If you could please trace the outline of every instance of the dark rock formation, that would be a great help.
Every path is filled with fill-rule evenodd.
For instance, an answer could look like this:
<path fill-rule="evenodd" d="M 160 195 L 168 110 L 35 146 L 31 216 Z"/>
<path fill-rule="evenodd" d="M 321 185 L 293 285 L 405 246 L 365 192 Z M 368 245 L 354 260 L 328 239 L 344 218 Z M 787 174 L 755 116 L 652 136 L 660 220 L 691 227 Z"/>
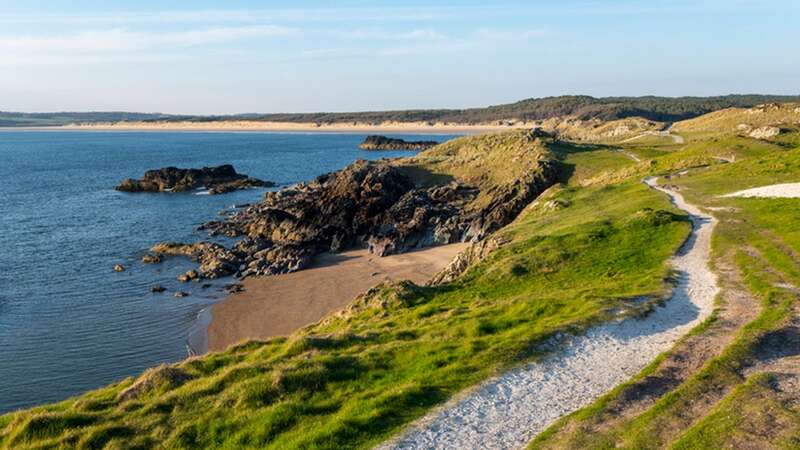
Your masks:
<path fill-rule="evenodd" d="M 230 275 L 237 272 L 242 260 L 240 254 L 227 249 L 220 244 L 208 242 L 200 242 L 192 244 L 184 244 L 167 242 L 157 244 L 151 248 L 151 252 L 158 255 L 173 256 L 185 256 L 200 263 L 197 273 L 198 276 L 190 279 L 207 278 L 217 278 Z"/>
<path fill-rule="evenodd" d="M 370 135 L 365 140 L 359 147 L 364 150 L 410 150 L 414 151 L 423 150 L 439 144 L 435 141 L 406 141 L 402 139 L 390 138 L 384 136 Z"/>
<path fill-rule="evenodd" d="M 177 277 L 177 280 L 181 282 L 187 282 L 199 279 L 200 276 L 197 270 L 192 269 L 182 274 Z"/>
<path fill-rule="evenodd" d="M 154 253 L 187 255 L 201 262 L 199 272 L 202 277 L 214 277 L 234 273 L 240 276 L 281 274 L 302 269 L 310 265 L 315 255 L 328 251 L 336 252 L 356 246 L 366 247 L 374 254 L 382 256 L 433 245 L 479 240 L 513 220 L 525 206 L 556 180 L 555 165 L 543 163 L 541 170 L 528 173 L 510 184 L 493 189 L 481 208 L 471 206 L 480 193 L 478 188 L 457 182 L 431 187 L 417 187 L 403 169 L 386 162 L 359 161 L 340 171 L 324 175 L 311 182 L 280 191 L 267 193 L 263 201 L 233 214 L 224 220 L 208 222 L 200 227 L 211 234 L 242 238 L 230 249 L 206 242 L 189 245 L 167 244 L 165 248 L 152 248 Z"/>
<path fill-rule="evenodd" d="M 150 290 L 153 293 L 162 293 L 166 291 L 166 290 L 167 289 L 160 285 L 155 285 L 151 287 Z"/>
<path fill-rule="evenodd" d="M 205 187 L 209 189 L 210 194 L 217 194 L 229 192 L 234 190 L 255 187 L 273 187 L 274 183 L 262 181 L 236 172 L 232 165 L 223 165 L 216 167 L 205 167 L 201 169 L 184 169 L 169 167 L 145 172 L 144 176 L 141 180 L 127 179 L 123 181 L 115 188 L 120 191 L 131 192 L 180 192 Z"/>

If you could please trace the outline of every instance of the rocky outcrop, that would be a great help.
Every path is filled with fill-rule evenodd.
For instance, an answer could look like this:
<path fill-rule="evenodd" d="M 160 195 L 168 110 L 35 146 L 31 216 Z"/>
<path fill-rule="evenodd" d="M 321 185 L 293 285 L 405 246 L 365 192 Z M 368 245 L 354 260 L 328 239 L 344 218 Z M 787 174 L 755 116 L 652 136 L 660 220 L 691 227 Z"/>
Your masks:
<path fill-rule="evenodd" d="M 755 129 L 749 132 L 748 136 L 755 139 L 768 139 L 780 135 L 782 131 L 779 127 L 771 126 L 764 126 Z"/>
<path fill-rule="evenodd" d="M 369 135 L 359 147 L 364 150 L 408 150 L 415 151 L 424 150 L 439 144 L 435 141 L 406 141 L 402 139 L 392 138 L 376 135 Z"/>
<path fill-rule="evenodd" d="M 472 167 L 467 168 L 468 178 L 444 177 L 440 171 L 453 169 L 431 166 L 442 159 L 436 154 L 422 159 L 392 161 L 358 161 L 343 169 L 279 191 L 266 193 L 262 201 L 232 212 L 224 218 L 203 224 L 199 227 L 213 236 L 218 235 L 239 239 L 230 248 L 210 241 L 191 244 L 164 243 L 153 246 L 151 253 L 157 255 L 184 255 L 201 263 L 197 270 L 199 278 L 215 278 L 232 274 L 240 277 L 288 273 L 308 267 L 317 255 L 324 252 L 337 252 L 356 247 L 366 248 L 375 255 L 383 256 L 429 246 L 459 242 L 477 242 L 509 223 L 542 192 L 556 182 L 558 174 L 556 162 L 541 151 L 541 139 L 550 136 L 533 133 L 518 133 L 512 136 L 486 138 L 494 147 L 487 148 L 466 139 L 460 156 L 478 170 L 505 171 L 505 164 L 487 169 L 478 161 L 488 151 L 504 152 L 514 170 L 491 178 L 474 174 Z M 456 170 L 464 169 L 464 163 L 460 162 Z M 496 157 L 490 164 L 498 165 Z"/>
<path fill-rule="evenodd" d="M 219 244 L 210 242 L 200 242 L 192 244 L 185 244 L 169 242 L 164 242 L 155 245 L 151 248 L 151 252 L 157 255 L 172 256 L 185 256 L 200 263 L 196 276 L 188 277 L 185 281 L 201 278 L 207 278 L 211 279 L 218 278 L 234 274 L 237 272 L 242 261 L 240 254 L 230 250 Z"/>
<path fill-rule="evenodd" d="M 384 255 L 433 244 L 455 242 L 461 239 L 468 224 L 461 215 L 460 206 L 473 199 L 477 193 L 475 189 L 454 183 L 449 185 L 423 189 L 416 188 L 412 180 L 399 168 L 386 163 L 360 161 L 343 170 L 322 176 L 311 182 L 278 192 L 267 193 L 262 202 L 235 213 L 226 220 L 210 222 L 201 227 L 207 231 L 232 237 L 244 237 L 231 250 L 242 256 L 244 265 L 240 275 L 267 275 L 290 272 L 307 267 L 316 254 L 327 251 L 338 251 L 355 246 L 369 246 L 377 254 Z"/>
<path fill-rule="evenodd" d="M 141 180 L 126 179 L 117 186 L 115 190 L 127 192 L 182 192 L 204 187 L 208 188 L 210 194 L 219 194 L 241 189 L 245 189 L 253 187 L 271 187 L 275 184 L 237 173 L 232 165 L 222 165 L 215 167 L 205 167 L 201 169 L 183 169 L 171 167 L 147 171 Z"/>
<path fill-rule="evenodd" d="M 465 241 L 477 241 L 510 222 L 531 201 L 555 181 L 556 167 L 549 162 L 542 164 L 541 170 L 527 173 L 510 184 L 490 189 L 485 194 L 490 199 L 479 208 L 473 207 L 474 200 L 481 194 L 479 188 L 456 181 L 433 187 L 417 187 L 403 169 L 386 162 L 360 161 L 342 170 L 322 176 L 311 182 L 280 191 L 267 193 L 263 201 L 233 214 L 225 220 L 208 222 L 200 227 L 213 235 L 241 238 L 231 249 L 205 242 L 190 245 L 166 244 L 152 248 L 154 254 L 183 254 L 199 261 L 201 278 L 234 273 L 242 277 L 254 275 L 271 275 L 296 271 L 308 267 L 316 254 L 330 251 L 335 252 L 354 247 L 365 247 L 378 256 L 400 253 L 416 248 Z"/>

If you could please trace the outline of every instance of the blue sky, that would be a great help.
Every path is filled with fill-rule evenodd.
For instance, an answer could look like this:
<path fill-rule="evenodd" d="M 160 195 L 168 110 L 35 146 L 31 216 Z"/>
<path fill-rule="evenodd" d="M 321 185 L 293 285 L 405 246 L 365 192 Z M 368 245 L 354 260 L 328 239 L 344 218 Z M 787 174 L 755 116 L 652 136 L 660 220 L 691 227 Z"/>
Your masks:
<path fill-rule="evenodd" d="M 70 110 L 127 110 L 184 113 L 293 112 L 484 106 L 533 97 L 567 94 L 612 95 L 711 95 L 733 93 L 800 93 L 800 58 L 797 51 L 800 4 L 797 0 L 551 1 L 372 1 L 185 1 L 0 0 L 0 110 L 35 111 Z"/>

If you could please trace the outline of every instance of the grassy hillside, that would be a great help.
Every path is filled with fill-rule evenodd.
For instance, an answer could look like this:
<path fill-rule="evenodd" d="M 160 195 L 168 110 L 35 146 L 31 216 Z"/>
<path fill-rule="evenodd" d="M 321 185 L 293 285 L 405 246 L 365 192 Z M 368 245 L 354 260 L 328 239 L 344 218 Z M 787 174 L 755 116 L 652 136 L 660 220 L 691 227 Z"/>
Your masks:
<path fill-rule="evenodd" d="M 542 344 L 556 332 L 575 332 L 612 315 L 639 313 L 646 303 L 628 301 L 636 297 L 659 298 L 666 294 L 667 260 L 689 233 L 689 224 L 664 197 L 632 178 L 620 183 L 582 187 L 571 178 L 584 174 L 629 165 L 629 159 L 604 153 L 595 158 L 593 148 L 547 143 L 535 148 L 536 159 L 547 154 L 562 161 L 564 186 L 554 187 L 499 233 L 505 244 L 453 283 L 427 288 L 404 283 L 376 288 L 358 299 L 344 312 L 285 338 L 243 344 L 222 352 L 151 370 L 142 375 L 60 403 L 0 416 L 0 446 L 7 448 L 145 448 L 158 445 L 174 448 L 220 447 L 239 448 L 364 448 L 385 439 L 404 425 L 461 390 L 504 369 L 538 357 L 544 350 Z M 501 182 L 529 167 L 520 163 L 530 145 L 523 132 L 467 138 L 434 149 L 418 157 L 423 166 L 447 175 Z"/>
<path fill-rule="evenodd" d="M 713 264 L 720 276 L 723 290 L 715 317 L 648 368 L 633 381 L 617 389 L 593 405 L 562 420 L 531 444 L 531 448 L 543 449 L 604 448 L 656 449 L 761 448 L 796 448 L 800 447 L 800 336 L 800 304 L 797 294 L 800 283 L 800 237 L 795 226 L 799 219 L 796 199 L 758 199 L 726 198 L 721 195 L 742 189 L 784 182 L 800 182 L 800 145 L 780 145 L 739 137 L 730 136 L 693 143 L 656 159 L 655 166 L 672 173 L 678 167 L 687 171 L 666 181 L 677 186 L 687 199 L 712 211 L 719 220 L 713 243 Z M 735 157 L 732 164 L 716 158 L 719 153 Z"/>
<path fill-rule="evenodd" d="M 771 126 L 789 129 L 795 129 L 800 128 L 800 103 L 794 103 L 776 104 L 772 103 L 759 105 L 751 108 L 728 108 L 689 120 L 682 121 L 674 125 L 673 130 L 677 132 L 712 133 L 732 133 L 747 134 L 752 130 L 760 127 Z"/>

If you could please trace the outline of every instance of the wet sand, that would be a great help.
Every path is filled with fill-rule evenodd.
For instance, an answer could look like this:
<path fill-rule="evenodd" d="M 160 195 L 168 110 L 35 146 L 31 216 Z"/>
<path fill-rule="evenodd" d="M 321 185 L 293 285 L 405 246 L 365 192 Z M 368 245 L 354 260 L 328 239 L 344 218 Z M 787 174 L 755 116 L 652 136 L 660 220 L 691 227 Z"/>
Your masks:
<path fill-rule="evenodd" d="M 207 351 L 223 350 L 232 344 L 251 339 L 262 339 L 289 334 L 302 327 L 316 322 L 328 314 L 341 309 L 351 302 L 355 297 L 383 281 L 407 279 L 421 285 L 447 265 L 468 244 L 450 244 L 382 258 L 370 254 L 365 250 L 356 250 L 335 254 L 321 255 L 313 267 L 293 273 L 269 277 L 250 278 L 243 281 L 245 292 L 233 294 L 212 307 L 212 316 L 207 335 Z M 201 347 L 195 349 L 201 353 L 206 349 Z"/>

